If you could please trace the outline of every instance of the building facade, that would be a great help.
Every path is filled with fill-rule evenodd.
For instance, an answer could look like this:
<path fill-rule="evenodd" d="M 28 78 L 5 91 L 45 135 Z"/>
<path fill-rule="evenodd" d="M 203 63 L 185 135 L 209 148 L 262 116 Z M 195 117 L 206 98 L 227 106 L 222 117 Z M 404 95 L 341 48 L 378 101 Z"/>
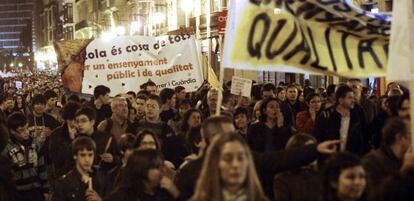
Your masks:
<path fill-rule="evenodd" d="M 36 19 L 35 12 L 36 7 L 34 1 L 35 0 L 1 0 L 0 5 L 0 70 L 5 71 L 21 71 L 29 69 L 33 67 L 33 52 L 36 47 L 36 38 L 35 34 L 36 30 L 36 24 L 32 22 Z"/>

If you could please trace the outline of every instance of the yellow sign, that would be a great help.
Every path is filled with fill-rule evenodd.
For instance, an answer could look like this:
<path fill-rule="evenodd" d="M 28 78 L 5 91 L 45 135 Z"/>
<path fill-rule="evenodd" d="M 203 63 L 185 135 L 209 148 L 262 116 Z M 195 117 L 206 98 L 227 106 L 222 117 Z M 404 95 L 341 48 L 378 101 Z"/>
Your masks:
<path fill-rule="evenodd" d="M 224 66 L 228 68 L 234 68 L 260 70 L 270 70 L 284 72 L 309 72 L 327 74 L 334 74 L 347 77 L 385 76 L 387 63 L 388 37 L 379 35 L 378 33 L 370 35 L 365 28 L 363 34 L 358 34 L 358 28 L 347 31 L 336 26 L 335 19 L 339 23 L 344 23 L 332 15 L 326 17 L 326 12 L 321 12 L 310 17 L 296 17 L 289 12 L 269 6 L 258 5 L 243 0 L 242 6 L 236 6 L 236 9 L 230 11 L 230 21 L 227 28 L 228 32 L 225 44 Z M 345 24 L 350 27 L 353 24 Z"/>

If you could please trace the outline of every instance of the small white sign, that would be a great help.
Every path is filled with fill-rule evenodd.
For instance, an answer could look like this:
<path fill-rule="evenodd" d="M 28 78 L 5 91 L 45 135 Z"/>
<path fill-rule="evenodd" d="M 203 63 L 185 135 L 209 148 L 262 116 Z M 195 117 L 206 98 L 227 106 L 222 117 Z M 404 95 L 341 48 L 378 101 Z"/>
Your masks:
<path fill-rule="evenodd" d="M 251 96 L 252 80 L 233 76 L 232 80 L 231 89 L 231 94 L 236 95 L 241 95 L 245 97 L 249 97 Z"/>
<path fill-rule="evenodd" d="M 20 90 L 22 87 L 22 82 L 20 81 L 16 81 L 15 84 L 15 88 L 16 86 L 17 90 Z"/>

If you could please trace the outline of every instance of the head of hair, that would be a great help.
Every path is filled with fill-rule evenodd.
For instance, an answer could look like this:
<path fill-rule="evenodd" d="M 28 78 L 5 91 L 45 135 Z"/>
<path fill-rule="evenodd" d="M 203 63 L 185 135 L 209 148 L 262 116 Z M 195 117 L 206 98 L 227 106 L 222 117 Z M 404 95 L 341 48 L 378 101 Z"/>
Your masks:
<path fill-rule="evenodd" d="M 261 86 L 257 84 L 255 84 L 252 86 L 251 95 L 255 100 L 260 100 L 261 98 Z"/>
<path fill-rule="evenodd" d="M 336 94 L 336 102 L 339 103 L 339 99 L 341 98 L 345 98 L 346 96 L 349 92 L 353 92 L 352 88 L 348 87 L 350 86 L 344 85 L 342 85 L 338 87 L 335 94 Z"/>
<path fill-rule="evenodd" d="M 215 88 L 211 88 L 208 92 L 207 94 L 207 98 L 210 98 L 212 96 L 218 96 L 219 92 L 219 90 Z"/>
<path fill-rule="evenodd" d="M 143 129 L 145 130 L 140 131 L 136 137 L 136 139 L 134 143 L 134 147 L 137 148 L 139 147 L 145 136 L 149 135 L 150 136 L 154 139 L 156 146 L 156 150 L 159 152 L 161 152 L 161 146 L 160 141 L 157 135 L 153 132 L 147 129 Z"/>
<path fill-rule="evenodd" d="M 26 117 L 23 113 L 19 112 L 15 112 L 8 117 L 7 122 L 7 127 L 10 129 L 15 131 L 16 129 L 20 127 L 24 127 L 27 123 L 28 122 Z"/>
<path fill-rule="evenodd" d="M 280 93 L 284 91 L 286 91 L 286 87 L 280 86 L 278 86 L 276 90 L 276 94 L 278 95 Z"/>
<path fill-rule="evenodd" d="M 271 91 L 275 92 L 276 90 L 276 86 L 272 83 L 265 83 L 262 87 L 261 91 L 263 92 L 264 91 Z"/>
<path fill-rule="evenodd" d="M 151 100 L 153 100 L 157 102 L 160 108 L 162 106 L 162 102 L 160 97 L 158 95 L 154 95 L 152 94 L 148 96 L 146 101 Z"/>
<path fill-rule="evenodd" d="M 136 138 L 135 135 L 128 133 L 124 133 L 126 134 L 122 134 L 118 142 L 120 151 L 124 152 L 124 153 L 129 149 L 134 149 L 136 148 L 135 145 Z"/>
<path fill-rule="evenodd" d="M 179 100 L 177 103 L 177 108 L 178 108 L 183 105 L 189 105 L 191 108 L 191 101 L 188 99 L 182 99 L 184 100 Z"/>
<path fill-rule="evenodd" d="M 161 156 L 158 151 L 152 150 L 134 150 L 128 159 L 126 165 L 123 170 L 119 176 L 119 180 L 116 185 L 114 190 L 115 192 L 119 191 L 123 191 L 123 192 L 127 191 L 131 193 L 134 197 L 129 197 L 128 201 L 129 200 L 141 200 L 144 195 L 145 182 L 148 181 L 148 173 L 150 169 L 159 169 L 163 165 L 163 161 Z"/>
<path fill-rule="evenodd" d="M 379 194 L 376 200 L 383 201 L 410 201 L 414 200 L 414 190 L 413 192 L 412 188 L 414 185 L 414 169 L 411 169 L 403 173 L 397 174 L 395 174 L 388 178 L 381 187 Z"/>
<path fill-rule="evenodd" d="M 329 157 L 326 161 L 321 171 L 322 185 L 322 194 L 326 200 L 336 200 L 337 193 L 336 189 L 332 187 L 332 183 L 338 182 L 341 172 L 347 169 L 362 165 L 359 157 L 351 153 L 347 152 L 339 152 Z"/>
<path fill-rule="evenodd" d="M 328 97 L 335 93 L 336 87 L 336 85 L 334 84 L 332 84 L 327 87 L 326 92 L 328 96 Z"/>
<path fill-rule="evenodd" d="M 200 110 L 192 108 L 193 109 L 189 109 L 183 116 L 183 118 L 181 126 L 181 130 L 185 132 L 187 132 L 189 128 L 188 121 L 193 113 L 199 113 L 201 117 L 202 116 L 202 112 Z"/>
<path fill-rule="evenodd" d="M 299 91 L 299 90 L 298 86 L 294 83 L 290 84 L 286 87 L 286 90 L 293 88 Z"/>
<path fill-rule="evenodd" d="M 141 99 L 147 100 L 147 97 L 151 94 L 147 91 L 141 90 L 139 91 L 138 91 L 137 95 L 137 99 L 139 97 L 143 97 Z M 146 98 L 143 98 L 144 97 Z"/>
<path fill-rule="evenodd" d="M 93 108 L 89 107 L 82 107 L 76 112 L 75 117 L 77 117 L 83 115 L 87 116 L 90 121 L 95 120 L 96 120 L 96 112 Z"/>
<path fill-rule="evenodd" d="M 385 104 L 392 116 L 396 116 L 398 115 L 399 105 L 401 101 L 402 97 L 403 96 L 390 96 L 392 97 L 387 97 L 385 101 Z"/>
<path fill-rule="evenodd" d="M 396 135 L 399 134 L 403 136 L 406 136 L 408 132 L 408 129 L 406 124 L 403 119 L 402 119 L 399 117 L 393 117 L 388 119 L 382 130 L 383 137 L 383 141 L 382 141 L 384 145 L 389 146 L 395 143 L 396 139 Z"/>
<path fill-rule="evenodd" d="M 147 90 L 147 87 L 150 86 L 155 86 L 156 87 L 157 86 L 153 81 L 149 80 L 147 82 L 143 84 L 143 88 L 141 89 Z"/>
<path fill-rule="evenodd" d="M 265 112 L 267 107 L 270 102 L 274 101 L 278 103 L 279 104 L 280 104 L 277 98 L 270 97 L 272 98 L 267 98 L 264 100 L 263 101 L 260 108 L 261 116 L 260 114 L 259 121 L 262 122 L 266 122 L 267 118 L 266 112 Z"/>
<path fill-rule="evenodd" d="M 32 105 L 41 104 L 46 104 L 46 100 L 47 101 L 44 95 L 40 94 L 35 95 L 32 99 Z"/>
<path fill-rule="evenodd" d="M 210 200 L 215 200 L 219 201 L 222 200 L 222 196 L 223 182 L 221 177 L 220 170 L 218 166 L 220 159 L 224 146 L 228 143 L 239 143 L 243 147 L 248 165 L 247 170 L 246 179 L 243 184 L 246 189 L 247 199 L 248 200 L 262 201 L 267 200 L 263 191 L 259 180 L 256 172 L 251 153 L 248 146 L 243 138 L 237 133 L 233 133 L 222 135 L 216 138 L 208 149 L 206 157 L 204 161 L 200 176 L 197 183 L 194 195 L 191 200 L 205 201 Z"/>
<path fill-rule="evenodd" d="M 146 93 L 143 93 L 139 92 L 136 97 L 136 99 L 140 99 L 146 101 L 148 98 L 148 93 L 144 92 Z"/>
<path fill-rule="evenodd" d="M 184 90 L 185 90 L 185 87 L 181 86 L 176 86 L 178 87 L 175 87 L 174 91 L 176 92 L 174 93 L 179 93 Z"/>
<path fill-rule="evenodd" d="M 210 143 L 210 139 L 213 139 L 214 136 L 224 134 L 223 126 L 221 125 L 226 124 L 233 124 L 233 123 L 232 119 L 226 116 L 222 115 L 218 116 L 211 116 L 205 120 L 204 121 L 202 124 L 201 131 L 203 139 L 205 140 L 208 145 Z"/>
<path fill-rule="evenodd" d="M 175 94 L 175 91 L 173 89 L 169 88 L 165 88 L 161 90 L 159 96 L 161 99 L 162 104 L 168 103 L 166 102 L 171 99 Z"/>
<path fill-rule="evenodd" d="M 310 103 L 311 100 L 316 97 L 321 97 L 320 94 L 315 93 L 311 93 L 309 94 L 305 97 L 305 101 L 306 103 Z"/>
<path fill-rule="evenodd" d="M 222 103 L 224 104 L 228 104 L 231 99 L 233 96 L 233 94 L 231 94 L 230 90 L 226 90 L 223 92 L 223 96 Z"/>
<path fill-rule="evenodd" d="M 129 100 L 127 98 L 120 96 L 113 98 L 111 102 L 111 106 L 112 110 L 114 109 L 116 105 L 117 105 L 121 102 L 126 102 L 128 106 L 128 102 Z"/>
<path fill-rule="evenodd" d="M 298 133 L 300 134 L 293 135 L 293 136 L 289 138 L 288 142 L 286 144 L 286 149 L 296 148 L 300 147 L 305 146 L 307 142 L 311 141 L 314 143 L 318 142 L 317 141 L 316 138 L 311 135 L 303 133 Z"/>
<path fill-rule="evenodd" d="M 133 91 L 129 91 L 125 94 L 130 95 L 132 95 L 135 99 L 136 97 L 136 93 Z"/>
<path fill-rule="evenodd" d="M 404 102 L 409 100 L 409 95 L 403 95 L 403 97 L 402 95 L 398 104 L 398 109 L 401 109 Z"/>
<path fill-rule="evenodd" d="M 190 128 L 186 134 L 186 140 L 189 145 L 190 149 L 191 149 L 191 153 L 193 153 L 197 154 L 199 150 L 199 148 L 194 144 L 198 144 L 202 140 L 201 133 L 201 125 L 197 125 L 196 127 Z"/>
<path fill-rule="evenodd" d="M 77 110 L 81 109 L 80 108 L 80 104 L 76 102 L 69 102 L 62 108 L 61 113 L 62 117 L 65 121 L 69 120 L 73 120 L 75 119 Z"/>
<path fill-rule="evenodd" d="M 79 151 L 86 150 L 96 152 L 96 145 L 92 138 L 91 138 L 87 136 L 82 136 L 75 138 L 75 139 L 72 143 L 72 147 L 71 145 L 72 150 L 72 154 L 73 156 L 77 155 Z"/>
<path fill-rule="evenodd" d="M 44 95 L 46 100 L 48 100 L 52 98 L 57 98 L 58 96 L 58 94 L 52 90 L 49 90 L 45 91 Z"/>
<path fill-rule="evenodd" d="M 78 95 L 74 94 L 70 95 L 67 99 L 67 102 L 72 102 L 81 103 L 81 101 Z"/>
<path fill-rule="evenodd" d="M 94 90 L 93 94 L 95 99 L 98 99 L 101 95 L 104 96 L 105 96 L 105 95 L 110 93 L 110 88 L 106 87 L 108 86 L 101 85 L 99 85 L 95 87 Z"/>
<path fill-rule="evenodd" d="M 238 115 L 242 114 L 246 115 L 247 119 L 250 119 L 249 110 L 247 108 L 241 107 L 240 107 L 236 108 L 236 109 L 233 116 L 236 117 Z"/>

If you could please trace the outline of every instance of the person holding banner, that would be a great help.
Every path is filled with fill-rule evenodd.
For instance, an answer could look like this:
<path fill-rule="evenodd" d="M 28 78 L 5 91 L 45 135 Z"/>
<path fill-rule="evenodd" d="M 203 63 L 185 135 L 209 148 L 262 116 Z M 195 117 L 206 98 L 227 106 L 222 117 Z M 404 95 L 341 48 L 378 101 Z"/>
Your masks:
<path fill-rule="evenodd" d="M 90 137 L 82 136 L 75 139 L 72 144 L 72 154 L 75 161 L 75 165 L 71 171 L 61 177 L 57 183 L 56 188 L 52 197 L 52 201 L 65 201 L 74 200 L 78 201 L 95 200 L 96 197 L 105 196 L 110 190 L 110 184 L 100 169 L 93 168 L 93 163 L 97 149 L 94 141 Z"/>

